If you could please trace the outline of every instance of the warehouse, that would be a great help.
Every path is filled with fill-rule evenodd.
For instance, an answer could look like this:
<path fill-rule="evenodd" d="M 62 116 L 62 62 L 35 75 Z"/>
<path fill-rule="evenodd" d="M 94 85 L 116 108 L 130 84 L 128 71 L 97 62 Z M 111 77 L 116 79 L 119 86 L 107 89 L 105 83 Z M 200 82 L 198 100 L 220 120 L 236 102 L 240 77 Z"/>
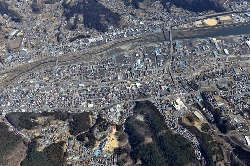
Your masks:
<path fill-rule="evenodd" d="M 194 114 L 198 119 L 203 121 L 204 119 L 202 115 L 197 111 L 195 111 Z"/>

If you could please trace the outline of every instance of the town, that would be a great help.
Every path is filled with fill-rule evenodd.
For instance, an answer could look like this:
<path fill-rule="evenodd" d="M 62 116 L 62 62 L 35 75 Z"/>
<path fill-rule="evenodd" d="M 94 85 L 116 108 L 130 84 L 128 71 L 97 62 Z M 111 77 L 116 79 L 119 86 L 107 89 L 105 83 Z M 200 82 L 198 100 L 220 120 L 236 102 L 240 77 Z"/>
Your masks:
<path fill-rule="evenodd" d="M 68 153 L 67 160 L 67 165 L 77 165 L 85 163 L 91 165 L 116 165 L 120 157 L 114 153 L 116 148 L 128 145 L 129 141 L 118 141 L 117 136 L 118 131 L 117 126 L 122 124 L 122 131 L 126 128 L 125 122 L 128 117 L 136 117 L 140 121 L 144 121 L 143 115 L 136 113 L 135 109 L 137 102 L 151 101 L 164 118 L 167 125 L 173 133 L 180 135 L 190 142 L 194 150 L 197 160 L 204 164 L 205 155 L 196 134 L 189 130 L 189 126 L 194 126 L 197 130 L 209 133 L 215 141 L 224 138 L 230 138 L 235 144 L 243 147 L 246 151 L 250 152 L 250 84 L 249 80 L 250 72 L 250 35 L 241 31 L 237 34 L 215 35 L 212 30 L 219 32 L 226 29 L 249 26 L 250 16 L 248 12 L 249 4 L 245 1 L 238 3 L 226 3 L 222 4 L 228 10 L 219 14 L 213 12 L 203 13 L 190 12 L 176 7 L 171 8 L 176 14 L 169 14 L 160 3 L 155 2 L 147 11 L 142 11 L 141 17 L 136 18 L 129 14 L 134 10 L 120 1 L 98 1 L 104 6 L 115 12 L 124 14 L 122 18 L 126 28 L 115 28 L 110 26 L 108 32 L 100 32 L 88 29 L 82 34 L 79 29 L 71 30 L 66 29 L 68 23 L 62 15 L 63 11 L 62 2 L 57 2 L 52 5 L 45 5 L 42 9 L 40 14 L 31 14 L 33 9 L 29 7 L 33 1 L 8 1 L 7 3 L 21 15 L 24 22 L 20 23 L 14 21 L 6 14 L 0 14 L 1 33 L 6 37 L 1 39 L 0 52 L 1 57 L 0 68 L 0 103 L 1 121 L 8 125 L 9 130 L 20 136 L 29 143 L 35 137 L 38 144 L 37 151 L 42 151 L 53 143 L 65 142 L 64 150 Z M 50 119 L 48 115 L 31 119 L 39 125 L 32 129 L 18 128 L 8 119 L 8 115 L 14 113 L 30 113 L 43 114 L 44 112 L 49 113 L 66 112 L 70 114 L 88 114 L 90 118 L 89 127 L 97 126 L 100 116 L 107 121 L 108 127 L 94 127 L 92 132 L 86 130 L 74 135 L 70 130 L 70 118 L 66 120 Z M 225 165 L 230 163 L 230 157 L 235 149 L 223 142 L 218 145 L 223 151 L 222 160 L 218 156 L 214 162 L 220 162 L 224 160 Z M 88 139 L 93 137 L 98 140 L 92 146 L 86 147 L 86 140 L 79 141 L 80 134 L 92 135 L 83 137 Z M 209 34 L 203 37 L 207 29 Z M 75 15 L 70 21 L 75 21 Z"/>

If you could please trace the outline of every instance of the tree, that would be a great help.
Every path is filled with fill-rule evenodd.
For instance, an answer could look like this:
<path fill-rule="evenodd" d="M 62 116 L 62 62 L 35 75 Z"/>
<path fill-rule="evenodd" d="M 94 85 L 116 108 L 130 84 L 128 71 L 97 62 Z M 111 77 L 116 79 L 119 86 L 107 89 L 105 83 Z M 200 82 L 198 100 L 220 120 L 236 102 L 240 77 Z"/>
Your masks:
<path fill-rule="evenodd" d="M 203 123 L 201 127 L 201 130 L 207 132 L 210 130 L 210 126 L 206 123 Z"/>
<path fill-rule="evenodd" d="M 47 156 L 42 152 L 40 152 L 36 151 L 37 146 L 37 142 L 34 138 L 28 145 L 27 154 L 26 158 L 19 164 L 22 166 L 35 166 L 33 165 L 40 166 L 46 166 L 47 158 Z"/>
<path fill-rule="evenodd" d="M 70 129 L 70 133 L 73 135 L 77 135 L 79 133 L 86 131 L 88 131 L 90 127 L 90 114 L 88 112 L 84 112 L 79 114 L 75 114 L 71 117 L 73 117 L 73 120 L 69 122 Z"/>
<path fill-rule="evenodd" d="M 32 3 L 31 6 L 32 11 L 37 14 L 41 13 L 41 6 L 36 3 Z"/>

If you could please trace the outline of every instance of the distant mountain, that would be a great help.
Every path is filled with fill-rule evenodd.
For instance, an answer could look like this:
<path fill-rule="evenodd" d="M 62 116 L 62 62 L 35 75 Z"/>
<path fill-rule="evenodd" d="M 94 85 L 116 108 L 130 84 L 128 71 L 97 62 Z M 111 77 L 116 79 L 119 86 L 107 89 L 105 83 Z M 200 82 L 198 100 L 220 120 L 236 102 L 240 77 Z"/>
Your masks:
<path fill-rule="evenodd" d="M 226 10 L 221 6 L 221 5 L 218 0 L 162 0 L 162 3 L 171 2 L 169 3 L 178 7 L 180 7 L 186 10 L 189 10 L 195 12 L 201 12 L 205 11 L 212 10 L 216 12 L 221 12 Z"/>
<path fill-rule="evenodd" d="M 119 27 L 121 23 L 121 17 L 119 14 L 112 11 L 110 9 L 103 5 L 97 0 L 82 0 L 71 2 L 67 2 L 64 0 L 63 4 L 64 10 L 64 14 L 68 23 L 68 28 L 71 30 L 75 30 L 78 23 L 83 23 L 86 28 L 95 29 L 101 32 L 107 32 L 109 27 Z M 220 6 L 219 0 L 158 0 L 167 10 L 170 10 L 171 6 L 175 5 L 177 7 L 187 10 L 195 12 L 202 12 L 212 10 L 216 12 L 221 12 L 225 10 Z M 136 9 L 139 9 L 142 3 L 148 4 L 156 2 L 157 0 L 122 0 L 126 6 L 131 6 Z M 82 16 L 83 21 L 79 21 L 79 16 Z"/>
<path fill-rule="evenodd" d="M 151 1 L 151 2 L 160 1 L 165 8 L 168 9 L 169 7 L 170 6 L 175 5 L 176 7 L 183 8 L 183 9 L 195 12 L 202 12 L 210 10 L 212 10 L 216 12 L 221 12 L 225 10 L 221 5 L 219 1 L 220 0 L 123 0 L 124 4 L 128 6 L 131 5 L 136 8 L 138 9 L 139 8 L 139 4 L 140 2 Z M 170 4 L 168 5 L 165 4 Z"/>

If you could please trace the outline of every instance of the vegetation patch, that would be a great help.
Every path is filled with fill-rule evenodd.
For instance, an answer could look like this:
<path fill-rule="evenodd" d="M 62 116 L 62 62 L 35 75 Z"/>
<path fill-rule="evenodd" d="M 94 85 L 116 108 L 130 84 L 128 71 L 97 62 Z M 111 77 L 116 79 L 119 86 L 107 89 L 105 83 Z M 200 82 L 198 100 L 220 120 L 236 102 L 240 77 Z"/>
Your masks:
<path fill-rule="evenodd" d="M 35 129 L 33 128 L 39 124 L 35 121 L 39 115 L 35 113 L 23 112 L 13 112 L 11 113 L 10 113 L 6 115 L 6 119 L 16 128 L 19 130 L 24 128 L 28 130 Z"/>
<path fill-rule="evenodd" d="M 22 18 L 16 11 L 9 9 L 8 4 L 4 2 L 0 1 L 0 14 L 2 15 L 7 14 L 10 18 L 11 16 L 11 20 L 17 22 L 21 22 L 22 20 Z"/>
<path fill-rule="evenodd" d="M 179 8 L 184 8 L 182 9 L 189 10 L 195 12 L 202 12 L 206 11 L 213 10 L 216 12 L 222 12 L 226 10 L 217 2 L 212 0 L 195 0 L 191 1 L 187 0 L 160 0 L 161 3 L 168 11 L 170 7 L 174 5 Z M 137 9 L 140 8 L 139 4 L 140 2 L 144 2 L 146 0 L 123 0 L 124 4 L 128 6 L 131 5 L 135 8 Z M 151 0 L 152 3 L 158 0 Z M 167 5 L 168 4 L 170 5 Z"/>
<path fill-rule="evenodd" d="M 89 1 L 81 1 L 73 5 L 64 1 L 63 6 L 65 8 L 64 12 L 64 16 L 65 14 L 67 20 L 78 14 L 84 15 L 83 16 L 83 21 L 82 23 L 88 28 L 95 29 L 102 32 L 106 32 L 108 30 L 109 26 L 118 26 L 120 21 L 120 15 L 117 13 L 112 12 L 111 10 L 107 8 L 97 1 L 93 0 Z M 75 23 L 76 24 L 78 20 L 76 20 Z"/>
<path fill-rule="evenodd" d="M 22 141 L 20 136 L 15 135 L 14 133 L 9 131 L 8 128 L 8 127 L 5 123 L 1 122 L 0 123 L 0 163 L 5 163 L 6 161 L 4 160 L 11 151 L 12 150 Z"/>
<path fill-rule="evenodd" d="M 76 114 L 73 114 L 72 119 L 73 117 L 73 120 L 69 122 L 70 130 L 70 134 L 75 136 L 80 133 L 86 131 L 88 131 L 91 126 L 90 125 L 90 113 L 86 112 L 82 113 Z"/>
<path fill-rule="evenodd" d="M 134 117 L 130 117 L 126 120 L 125 125 L 125 131 L 128 135 L 130 144 L 132 149 L 131 156 L 135 163 L 141 161 L 143 166 L 144 165 L 188 165 L 192 163 L 198 163 L 194 154 L 194 150 L 189 142 L 184 138 L 171 132 L 167 126 L 164 118 L 157 109 L 151 102 L 148 101 L 144 102 L 137 102 L 134 113 L 145 115 L 145 121 L 140 121 Z M 150 142 L 146 141 L 149 137 L 153 139 Z"/>
<path fill-rule="evenodd" d="M 37 142 L 34 138 L 28 145 L 27 155 L 25 159 L 22 161 L 20 165 L 23 166 L 52 166 L 50 165 L 57 166 L 61 166 L 66 165 L 66 156 L 64 152 L 63 151 L 64 142 L 54 143 L 45 148 L 44 151 L 40 152 L 39 153 L 36 149 L 37 147 Z"/>

